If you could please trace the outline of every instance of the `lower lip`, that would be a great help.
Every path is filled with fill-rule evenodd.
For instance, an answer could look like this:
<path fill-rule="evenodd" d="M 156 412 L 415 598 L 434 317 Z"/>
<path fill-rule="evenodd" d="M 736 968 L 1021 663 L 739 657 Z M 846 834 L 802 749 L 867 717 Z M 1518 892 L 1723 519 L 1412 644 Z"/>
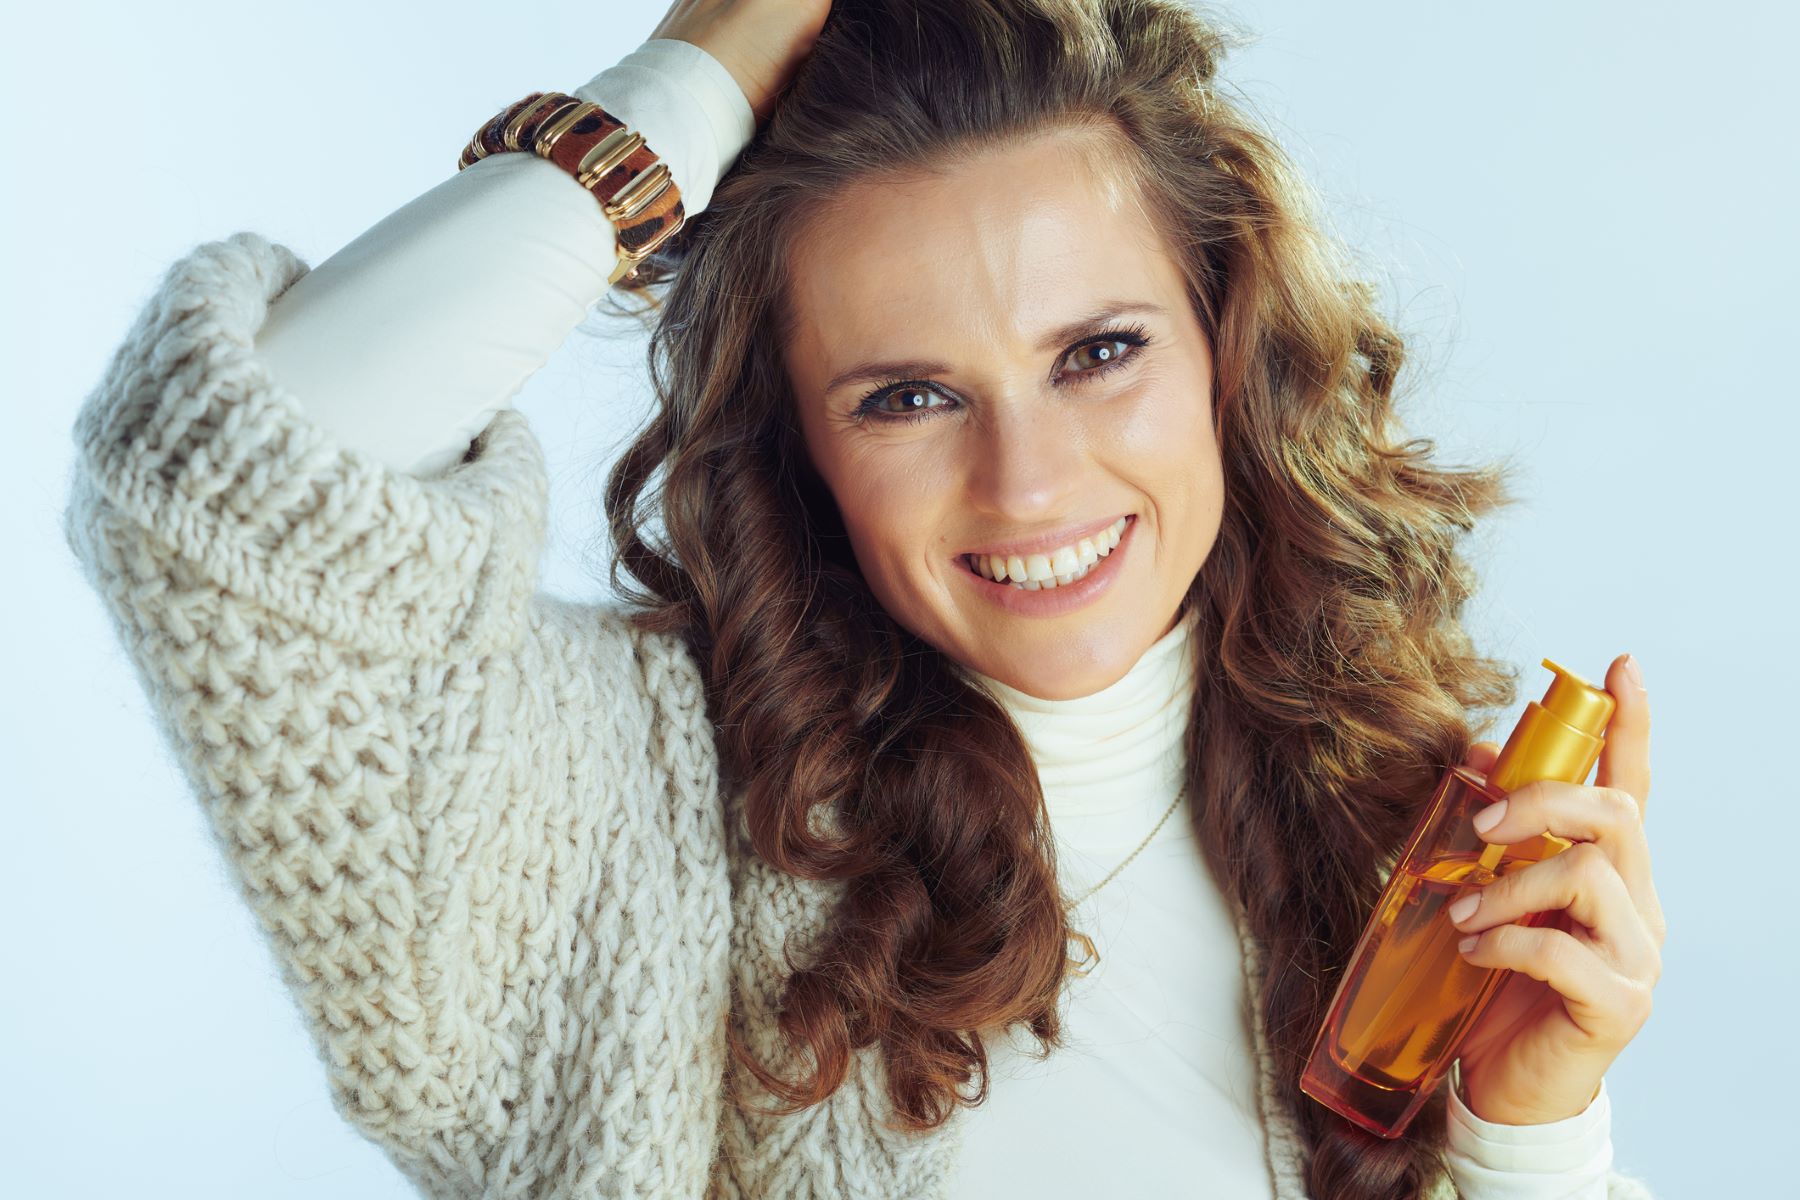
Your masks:
<path fill-rule="evenodd" d="M 981 576 L 969 568 L 966 559 L 958 557 L 957 569 L 978 588 L 981 593 L 1014 615 L 1037 617 L 1057 616 L 1079 609 L 1093 602 L 1109 588 L 1122 569 L 1121 565 L 1132 543 L 1137 519 L 1134 514 L 1127 521 L 1118 545 L 1079 581 L 1049 589 L 1027 590 Z"/>

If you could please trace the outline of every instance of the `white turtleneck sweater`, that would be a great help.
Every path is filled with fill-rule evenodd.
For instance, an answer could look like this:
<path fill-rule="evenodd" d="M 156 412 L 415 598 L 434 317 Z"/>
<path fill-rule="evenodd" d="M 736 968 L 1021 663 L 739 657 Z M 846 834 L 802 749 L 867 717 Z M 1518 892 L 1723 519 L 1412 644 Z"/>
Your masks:
<path fill-rule="evenodd" d="M 1073 924 L 1094 939 L 1101 958 L 1089 975 L 1071 980 L 1063 1013 L 1070 1046 L 1040 1064 L 1023 1053 L 1036 1043 L 1023 1035 L 989 1043 L 993 1075 L 989 1100 L 975 1111 L 952 1200 L 998 1195 L 1082 1196 L 1117 1192 L 1126 1177 L 1133 1195 L 1182 1195 L 1203 1175 L 1209 1195 L 1244 1200 L 1272 1197 L 1258 1112 L 1248 997 L 1231 913 L 1193 833 L 1189 800 L 1185 799 L 1128 866 L 1076 907 Z M 1039 768 L 1066 895 L 1080 897 L 1130 856 L 1169 808 L 1184 777 L 1184 739 L 1195 690 L 1190 613 L 1148 649 L 1121 679 L 1094 694 L 1069 700 L 1042 700 L 979 673 L 971 673 L 1010 712 Z M 1603 1092 L 1583 1114 L 1555 1124 L 1515 1127 L 1482 1121 L 1451 1092 L 1448 1143 L 1452 1175 L 1466 1200 L 1578 1197 L 1603 1200 L 1611 1157 L 1609 1103 Z M 1028 1145 L 1066 1148 L 1058 1153 L 1020 1153 Z"/>
<path fill-rule="evenodd" d="M 1204 1177 L 1211 1197 L 1264 1198 L 1274 1194 L 1264 1154 L 1245 983 L 1232 916 L 1194 838 L 1186 797 L 1146 844 L 1183 784 L 1183 736 L 1194 691 L 1189 621 L 1185 619 L 1150 648 L 1124 677 L 1097 693 L 1069 700 L 1041 700 L 984 675 L 974 676 L 1010 711 L 1036 763 L 1048 806 L 1065 896 L 1082 897 L 1144 843 L 1125 869 L 1076 906 L 1072 924 L 1093 939 L 1100 958 L 1089 975 L 1071 980 L 1062 1011 L 1070 1044 L 1041 1064 L 1027 1056 L 1035 1041 L 1016 1030 L 1008 1041 L 988 1040 L 993 1067 L 989 1099 L 974 1111 L 952 1200 L 993 1196 L 1186 1195 Z M 1057 1153 L 1021 1153 L 1030 1146 L 1058 1147 Z"/>
<path fill-rule="evenodd" d="M 1223 896 L 1195 843 L 1185 800 L 1128 867 L 1076 908 L 1075 926 L 1093 937 L 1101 957 L 1091 974 L 1072 982 L 1063 1014 L 1069 1046 L 1042 1064 L 1024 1056 L 1030 1040 L 989 1041 L 993 1070 L 988 1101 L 970 1114 L 955 1198 L 1031 1194 L 1053 1199 L 1112 1193 L 1185 1194 L 1201 1179 L 1219 1200 L 1262 1200 L 1274 1194 L 1256 1107 L 1250 1014 L 1237 941 Z M 423 477 L 444 472 L 604 295 L 615 258 L 614 232 L 591 195 L 548 161 L 523 153 L 491 156 L 457 173 L 383 220 L 301 278 L 273 304 L 256 345 L 274 375 L 338 441 Z M 1045 701 L 979 675 L 1019 724 L 1041 775 L 1068 895 L 1080 896 L 1128 856 L 1168 809 L 1182 781 L 1182 741 L 1194 689 L 1186 619 L 1148 649 L 1123 679 L 1085 698 Z M 713 56 L 684 41 L 653 38 L 572 94 L 597 102 L 638 131 L 668 164 L 690 216 L 703 211 L 716 183 L 754 133 L 752 111 L 734 79 Z M 1603 1200 L 1611 1153 L 1609 1102 L 1604 1088 L 1583 1114 L 1550 1125 L 1510 1126 L 1481 1121 L 1451 1092 L 1448 1133 L 1450 1170 L 1465 1200 Z"/>

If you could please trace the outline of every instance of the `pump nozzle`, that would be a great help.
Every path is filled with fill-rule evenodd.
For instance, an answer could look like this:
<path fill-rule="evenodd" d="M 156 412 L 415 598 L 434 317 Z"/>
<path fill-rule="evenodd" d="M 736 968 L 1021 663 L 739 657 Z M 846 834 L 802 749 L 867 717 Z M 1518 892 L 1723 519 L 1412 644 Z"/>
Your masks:
<path fill-rule="evenodd" d="M 1542 700 L 1529 702 L 1487 776 L 1488 785 L 1506 793 L 1533 781 L 1551 778 L 1579 784 L 1585 780 L 1604 744 L 1603 733 L 1617 705 L 1612 695 L 1546 657 L 1540 663 L 1555 674 Z M 1489 844 L 1479 859 L 1481 870 L 1490 873 L 1498 866 L 1507 847 Z"/>

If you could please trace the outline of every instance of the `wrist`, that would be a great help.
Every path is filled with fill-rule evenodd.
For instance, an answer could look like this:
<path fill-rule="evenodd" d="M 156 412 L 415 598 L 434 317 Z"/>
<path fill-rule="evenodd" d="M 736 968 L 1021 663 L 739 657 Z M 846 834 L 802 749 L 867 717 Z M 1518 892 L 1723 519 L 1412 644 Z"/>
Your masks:
<path fill-rule="evenodd" d="M 755 131 L 747 99 L 723 66 L 698 46 L 676 39 L 654 37 L 571 93 L 606 109 L 639 135 L 666 165 L 681 195 L 685 214 L 690 219 L 708 207 L 715 184 Z"/>
<path fill-rule="evenodd" d="M 1540 1090 L 1526 1099 L 1508 1097 L 1482 1087 L 1479 1080 L 1471 1081 L 1463 1074 L 1459 1059 L 1453 1066 L 1450 1077 L 1452 1090 L 1465 1109 L 1479 1120 L 1494 1125 L 1519 1126 L 1544 1125 L 1571 1120 L 1589 1111 L 1601 1092 L 1603 1077 L 1583 1092 L 1564 1093 Z"/>

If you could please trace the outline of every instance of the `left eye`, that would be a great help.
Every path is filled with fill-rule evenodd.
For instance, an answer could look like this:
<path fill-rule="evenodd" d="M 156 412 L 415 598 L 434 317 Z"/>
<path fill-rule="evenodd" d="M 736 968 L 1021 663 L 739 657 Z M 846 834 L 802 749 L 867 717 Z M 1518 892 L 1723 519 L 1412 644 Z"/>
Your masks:
<path fill-rule="evenodd" d="M 1131 352 L 1129 348 L 1131 344 L 1121 339 L 1112 339 L 1107 341 L 1089 343 L 1076 348 L 1070 352 L 1070 358 L 1076 358 L 1084 353 L 1093 353 L 1096 366 L 1103 367 L 1128 357 Z M 1123 350 L 1115 348 L 1121 346 L 1129 347 Z"/>

